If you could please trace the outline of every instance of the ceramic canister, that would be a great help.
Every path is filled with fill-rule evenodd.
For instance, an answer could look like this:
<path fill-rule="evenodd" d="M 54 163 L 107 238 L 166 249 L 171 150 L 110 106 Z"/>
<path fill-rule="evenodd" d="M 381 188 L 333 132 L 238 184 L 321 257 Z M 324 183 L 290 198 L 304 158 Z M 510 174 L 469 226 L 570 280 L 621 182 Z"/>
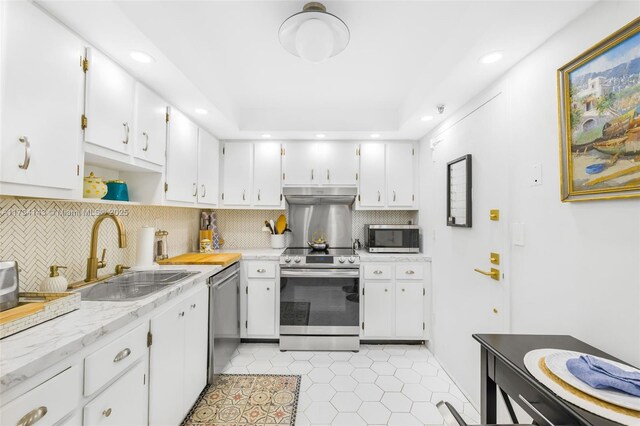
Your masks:
<path fill-rule="evenodd" d="M 84 178 L 83 189 L 83 198 L 95 198 L 99 199 L 104 197 L 107 193 L 107 186 L 104 182 L 102 178 L 94 176 L 93 172 L 91 172 L 90 175 Z"/>
<path fill-rule="evenodd" d="M 104 198 L 104 199 L 120 201 L 129 201 L 128 189 L 127 185 L 124 181 L 120 180 L 112 180 L 107 182 L 108 191 Z"/>

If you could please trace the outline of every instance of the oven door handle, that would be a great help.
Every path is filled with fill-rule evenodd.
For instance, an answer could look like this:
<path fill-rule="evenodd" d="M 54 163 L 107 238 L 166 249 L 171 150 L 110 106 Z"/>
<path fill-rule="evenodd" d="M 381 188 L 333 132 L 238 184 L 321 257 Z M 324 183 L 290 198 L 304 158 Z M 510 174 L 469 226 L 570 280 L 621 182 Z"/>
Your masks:
<path fill-rule="evenodd" d="M 319 278 L 328 278 L 359 277 L 359 269 L 297 269 L 293 270 L 285 269 L 281 269 L 280 274 L 281 277 Z"/>

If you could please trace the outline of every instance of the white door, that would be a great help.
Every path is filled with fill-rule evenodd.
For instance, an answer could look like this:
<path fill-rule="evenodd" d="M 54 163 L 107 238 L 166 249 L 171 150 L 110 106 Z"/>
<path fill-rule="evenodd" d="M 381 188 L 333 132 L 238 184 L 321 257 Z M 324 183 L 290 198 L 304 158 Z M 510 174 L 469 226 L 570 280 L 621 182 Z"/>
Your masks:
<path fill-rule="evenodd" d="M 147 424 L 146 394 L 147 390 L 146 369 L 146 364 L 143 360 L 125 374 L 85 406 L 83 410 L 84 425 L 118 426 L 127 425 L 140 425 Z"/>
<path fill-rule="evenodd" d="M 258 143 L 254 144 L 254 151 L 253 204 L 256 206 L 267 206 L 280 207 L 282 203 L 281 196 L 281 188 L 282 182 L 281 178 L 282 170 L 282 162 L 281 147 L 280 143 Z"/>
<path fill-rule="evenodd" d="M 423 281 L 408 281 L 396 280 L 395 305 L 395 336 L 401 338 L 414 338 L 421 339 L 424 333 L 423 326 L 424 318 Z"/>
<path fill-rule="evenodd" d="M 216 206 L 218 201 L 219 158 L 219 141 L 214 137 L 200 128 L 198 131 L 199 140 L 198 147 L 198 204 L 212 206 Z"/>
<path fill-rule="evenodd" d="M 387 158 L 386 163 L 387 189 L 386 193 L 387 199 L 387 205 L 390 207 L 412 207 L 414 203 L 414 148 L 412 143 L 394 142 L 387 143 Z"/>
<path fill-rule="evenodd" d="M 149 425 L 178 425 L 183 420 L 184 414 L 183 400 L 184 378 L 183 374 L 184 368 L 185 351 L 190 349 L 184 346 L 185 320 L 185 302 L 176 304 L 168 310 L 150 319 L 150 328 L 153 338 L 150 348 L 149 383 Z"/>
<path fill-rule="evenodd" d="M 316 144 L 316 157 L 318 161 L 318 174 L 319 182 L 323 184 L 336 185 L 357 185 L 358 162 L 358 158 L 357 154 L 358 144 L 347 142 L 322 142 Z"/>
<path fill-rule="evenodd" d="M 316 143 L 310 142 L 293 142 L 285 145 L 284 160 L 284 170 L 285 176 L 283 182 L 284 186 L 299 185 L 311 185 L 320 183 L 321 179 L 317 169 L 316 152 Z"/>
<path fill-rule="evenodd" d="M 247 282 L 248 291 L 247 298 L 247 336 L 275 336 L 276 312 L 276 299 L 275 295 L 277 290 L 275 281 L 271 280 L 257 279 L 249 279 Z"/>
<path fill-rule="evenodd" d="M 437 319 L 432 331 L 434 349 L 439 359 L 447 360 L 448 372 L 479 407 L 480 399 L 480 346 L 471 336 L 475 333 L 508 333 L 509 314 L 508 275 L 502 274 L 508 271 L 507 234 L 507 220 L 506 216 L 508 173 L 504 160 L 504 153 L 508 152 L 509 134 L 508 122 L 507 95 L 503 93 L 490 100 L 443 133 L 435 136 L 440 141 L 433 153 L 435 173 L 435 197 L 446 201 L 446 163 L 467 154 L 472 154 L 472 183 L 473 187 L 472 228 L 458 228 L 447 226 L 445 209 L 439 210 L 435 221 L 432 269 L 433 277 L 433 317 Z M 492 267 L 500 271 L 499 281 L 475 272 L 474 267 L 489 273 Z M 490 264 L 490 252 L 501 254 L 500 265 Z M 500 209 L 500 221 L 492 221 L 489 216 L 491 209 Z"/>
<path fill-rule="evenodd" d="M 394 287 L 392 281 L 366 281 L 364 289 L 364 336 L 369 337 L 394 337 Z"/>
<path fill-rule="evenodd" d="M 225 206 L 241 206 L 250 205 L 251 199 L 252 169 L 252 144 L 247 142 L 225 143 L 223 154 L 224 168 L 223 187 L 223 202 Z"/>
<path fill-rule="evenodd" d="M 85 114 L 87 118 L 87 127 L 85 131 L 85 141 L 120 153 L 130 153 L 133 140 L 133 128 L 135 79 L 100 52 L 95 49 L 87 48 L 87 56 L 89 60 L 89 68 L 86 74 L 86 105 Z"/>
<path fill-rule="evenodd" d="M 168 133 L 167 150 L 166 182 L 167 184 L 166 199 L 172 201 L 195 203 L 197 195 L 197 168 L 198 146 L 197 126 L 179 111 L 173 109 L 170 112 L 169 131 Z"/>
<path fill-rule="evenodd" d="M 185 316 L 184 347 L 186 347 L 184 361 L 184 406 L 185 410 L 184 415 L 191 408 L 206 385 L 207 380 L 208 326 L 209 328 L 208 316 L 209 288 L 206 285 L 186 300 L 184 308 Z"/>
<path fill-rule="evenodd" d="M 385 143 L 363 143 L 360 148 L 360 172 L 359 195 L 359 205 L 363 207 L 380 207 L 384 206 L 385 200 Z"/>
<path fill-rule="evenodd" d="M 0 99 L 0 144 L 2 154 L 0 158 L 0 181 L 39 186 L 67 189 L 71 189 L 78 185 L 81 179 L 76 173 L 81 136 L 80 119 L 82 112 L 83 81 L 84 77 L 79 61 L 84 49 L 80 41 L 73 34 L 46 15 L 29 2 L 0 2 L 3 16 L 1 30 L 0 88 L 2 95 Z M 27 140 L 30 147 L 30 161 L 26 168 Z"/>
<path fill-rule="evenodd" d="M 166 113 L 168 105 L 165 101 L 145 86 L 136 81 L 136 112 L 135 135 L 134 142 L 135 144 L 134 155 L 138 158 L 160 165 L 165 165 L 167 132 Z"/>

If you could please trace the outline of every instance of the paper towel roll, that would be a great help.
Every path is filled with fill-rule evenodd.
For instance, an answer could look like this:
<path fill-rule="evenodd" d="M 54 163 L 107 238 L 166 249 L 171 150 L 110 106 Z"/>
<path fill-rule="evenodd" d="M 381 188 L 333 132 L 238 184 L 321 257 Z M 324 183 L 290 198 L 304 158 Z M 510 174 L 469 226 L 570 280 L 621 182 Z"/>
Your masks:
<path fill-rule="evenodd" d="M 155 227 L 144 227 L 139 229 L 137 234 L 136 255 L 136 263 L 135 268 L 137 269 L 147 267 L 154 267 L 154 255 Z"/>

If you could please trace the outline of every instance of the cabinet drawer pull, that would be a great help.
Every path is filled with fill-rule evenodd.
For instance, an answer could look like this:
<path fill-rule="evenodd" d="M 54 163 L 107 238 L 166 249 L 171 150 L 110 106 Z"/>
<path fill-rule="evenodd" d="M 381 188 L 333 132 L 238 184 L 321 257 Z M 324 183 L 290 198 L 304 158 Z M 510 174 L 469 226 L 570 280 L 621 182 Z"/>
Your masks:
<path fill-rule="evenodd" d="M 387 292 L 388 292 L 388 289 L 386 287 L 384 291 Z"/>
<path fill-rule="evenodd" d="M 407 273 L 405 274 L 412 275 L 416 273 L 412 270 L 408 270 L 404 272 Z"/>
<path fill-rule="evenodd" d="M 20 143 L 24 143 L 25 145 L 25 155 L 23 163 L 18 165 L 18 167 L 25 170 L 29 168 L 31 154 L 30 143 L 27 137 L 28 136 L 23 136 L 19 138 Z"/>
<path fill-rule="evenodd" d="M 262 268 L 261 269 L 257 269 L 257 271 L 255 272 L 261 273 L 265 273 L 266 271 L 266 269 Z"/>
<path fill-rule="evenodd" d="M 114 363 L 121 361 L 126 358 L 131 354 L 131 352 L 130 348 L 126 348 L 117 353 L 113 360 Z"/>
<path fill-rule="evenodd" d="M 47 414 L 48 410 L 46 406 L 41 406 L 31 411 L 22 417 L 15 426 L 30 426 L 34 424 L 43 418 Z"/>
<path fill-rule="evenodd" d="M 378 275 L 384 273 L 380 270 L 376 270 L 372 272 L 375 274 Z"/>
<path fill-rule="evenodd" d="M 142 135 L 145 136 L 145 147 L 141 150 L 145 152 L 148 151 L 149 143 L 149 136 L 147 132 L 143 132 Z"/>
<path fill-rule="evenodd" d="M 400 290 L 403 292 L 405 292 L 405 289 L 403 288 Z"/>
<path fill-rule="evenodd" d="M 111 415 L 112 411 L 112 409 L 110 408 L 107 409 L 102 412 L 102 413 L 104 417 L 109 417 Z"/>
<path fill-rule="evenodd" d="M 129 124 L 126 122 L 122 124 L 125 130 L 125 138 L 123 141 L 124 144 L 128 144 L 129 142 L 129 135 L 130 131 Z"/>

